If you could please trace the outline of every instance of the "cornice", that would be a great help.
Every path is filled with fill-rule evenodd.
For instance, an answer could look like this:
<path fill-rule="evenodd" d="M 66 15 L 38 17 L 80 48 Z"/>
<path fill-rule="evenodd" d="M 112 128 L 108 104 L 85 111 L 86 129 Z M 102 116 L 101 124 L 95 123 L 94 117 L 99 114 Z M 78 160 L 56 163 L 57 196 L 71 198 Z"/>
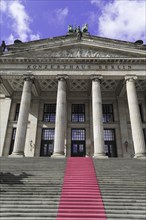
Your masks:
<path fill-rule="evenodd" d="M 121 50 L 119 49 L 126 50 L 128 53 L 130 48 L 133 52 L 143 52 L 146 50 L 146 46 L 144 45 L 138 45 L 132 42 L 123 41 L 119 40 L 112 39 L 95 36 L 88 34 L 83 34 L 82 40 L 80 41 L 77 40 L 76 34 L 72 34 L 68 35 L 60 36 L 46 39 L 36 40 L 38 41 L 33 41 L 17 44 L 9 45 L 7 46 L 10 51 L 17 52 L 27 51 L 31 51 L 43 49 L 49 49 L 57 47 L 61 47 L 73 45 L 84 45 L 97 46 L 107 48 Z"/>
<path fill-rule="evenodd" d="M 2 57 L 4 58 L 0 58 L 0 64 L 22 64 L 39 63 L 46 63 L 50 64 L 55 63 L 59 64 L 64 63 L 62 64 L 74 63 L 72 64 L 79 63 L 93 64 L 95 63 L 100 64 L 105 63 L 109 64 L 113 63 L 120 64 L 146 64 L 146 58 L 110 58 L 10 58 Z"/>

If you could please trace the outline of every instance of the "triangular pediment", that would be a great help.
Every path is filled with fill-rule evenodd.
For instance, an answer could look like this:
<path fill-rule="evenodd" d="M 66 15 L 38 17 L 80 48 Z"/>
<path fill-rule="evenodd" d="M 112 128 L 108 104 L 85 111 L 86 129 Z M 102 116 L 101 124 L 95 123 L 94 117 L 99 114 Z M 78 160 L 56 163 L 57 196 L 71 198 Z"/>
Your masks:
<path fill-rule="evenodd" d="M 140 48 L 136 48 L 132 43 L 110 40 L 112 39 L 107 39 L 95 37 L 94 38 L 90 36 L 83 37 L 80 41 L 75 38 L 77 37 L 67 36 L 69 37 L 65 36 L 63 37 L 59 37 L 51 39 L 41 40 L 30 42 L 24 43 L 20 43 L 8 46 L 8 52 L 4 53 L 3 56 L 11 57 L 15 57 L 20 58 L 18 57 L 29 58 L 116 58 L 120 57 L 123 58 L 140 57 L 144 57 L 145 55 L 145 50 Z"/>

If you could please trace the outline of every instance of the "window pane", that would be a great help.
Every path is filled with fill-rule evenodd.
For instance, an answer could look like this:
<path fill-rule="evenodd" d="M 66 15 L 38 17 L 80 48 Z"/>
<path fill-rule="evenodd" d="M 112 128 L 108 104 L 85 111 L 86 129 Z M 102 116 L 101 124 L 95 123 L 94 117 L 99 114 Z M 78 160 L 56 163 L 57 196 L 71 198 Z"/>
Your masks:
<path fill-rule="evenodd" d="M 77 144 L 73 144 L 73 153 L 77 153 Z"/>
<path fill-rule="evenodd" d="M 12 136 L 12 140 L 15 140 L 16 132 L 16 128 L 13 128 Z"/>
<path fill-rule="evenodd" d="M 102 105 L 103 111 L 103 122 L 106 123 L 113 122 L 114 121 L 113 110 L 113 105 L 111 104 L 104 104 Z"/>
<path fill-rule="evenodd" d="M 109 129 L 104 129 L 104 141 L 114 141 L 115 139 L 114 130 L 111 129 L 107 130 Z"/>
<path fill-rule="evenodd" d="M 43 129 L 42 138 L 42 140 L 54 140 L 54 129 Z"/>
<path fill-rule="evenodd" d="M 85 105 L 83 104 L 72 104 L 72 115 L 71 119 L 72 117 L 72 122 L 85 122 Z"/>
<path fill-rule="evenodd" d="M 78 117 L 78 121 L 80 122 L 84 122 L 85 120 L 85 115 L 83 114 L 79 114 Z"/>
<path fill-rule="evenodd" d="M 72 122 L 78 122 L 78 114 L 72 114 Z"/>
<path fill-rule="evenodd" d="M 72 132 L 72 140 L 85 140 L 85 130 L 83 129 L 73 129 Z"/>
<path fill-rule="evenodd" d="M 79 152 L 83 152 L 84 150 L 84 145 L 83 144 L 79 144 Z"/>
<path fill-rule="evenodd" d="M 43 121 L 48 122 L 55 122 L 56 110 L 56 104 L 44 104 L 44 110 L 43 117 Z"/>
<path fill-rule="evenodd" d="M 20 107 L 20 104 L 17 104 L 16 107 L 15 115 L 14 120 L 17 121 L 18 119 Z"/>

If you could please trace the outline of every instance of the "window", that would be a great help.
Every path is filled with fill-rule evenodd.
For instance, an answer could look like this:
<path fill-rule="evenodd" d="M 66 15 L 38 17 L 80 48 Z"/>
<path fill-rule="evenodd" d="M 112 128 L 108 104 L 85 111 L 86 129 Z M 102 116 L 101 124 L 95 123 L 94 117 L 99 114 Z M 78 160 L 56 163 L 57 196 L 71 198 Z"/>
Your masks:
<path fill-rule="evenodd" d="M 72 141 L 76 140 L 83 141 L 85 140 L 85 129 L 72 129 Z"/>
<path fill-rule="evenodd" d="M 49 157 L 53 154 L 54 148 L 54 135 L 55 129 L 53 128 L 48 128 L 46 129 L 42 129 L 42 139 L 41 143 L 40 156 L 49 156 Z"/>
<path fill-rule="evenodd" d="M 102 105 L 103 111 L 103 123 L 109 123 L 114 121 L 113 109 L 113 105 L 111 104 L 104 104 Z"/>
<path fill-rule="evenodd" d="M 113 129 L 104 129 L 104 141 L 114 141 L 115 140 L 115 136 L 114 131 Z"/>
<path fill-rule="evenodd" d="M 83 104 L 72 104 L 72 122 L 85 122 L 85 105 Z"/>
<path fill-rule="evenodd" d="M 42 134 L 42 140 L 54 140 L 54 128 L 50 129 L 43 129 Z"/>
<path fill-rule="evenodd" d="M 115 134 L 115 129 L 104 129 L 104 144 L 105 152 L 108 157 L 117 157 L 116 141 Z"/>
<path fill-rule="evenodd" d="M 141 119 L 142 123 L 144 121 L 143 117 L 143 113 L 142 104 L 139 104 L 139 108 Z"/>
<path fill-rule="evenodd" d="M 13 150 L 14 144 L 16 133 L 16 128 L 13 128 L 12 133 L 11 142 L 10 146 L 9 155 L 12 154 Z"/>
<path fill-rule="evenodd" d="M 48 122 L 55 122 L 56 110 L 56 104 L 45 104 L 44 106 L 43 121 Z"/>
<path fill-rule="evenodd" d="M 20 104 L 17 104 L 16 107 L 15 115 L 14 120 L 17 121 L 18 119 L 20 107 Z"/>
<path fill-rule="evenodd" d="M 146 129 L 143 129 L 143 131 L 145 143 L 146 145 Z"/>

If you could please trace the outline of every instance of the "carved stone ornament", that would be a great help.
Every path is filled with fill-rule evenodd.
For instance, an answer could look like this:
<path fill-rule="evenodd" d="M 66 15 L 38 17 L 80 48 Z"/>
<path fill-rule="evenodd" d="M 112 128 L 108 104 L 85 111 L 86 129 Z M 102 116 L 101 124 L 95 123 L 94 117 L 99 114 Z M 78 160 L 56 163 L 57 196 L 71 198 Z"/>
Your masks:
<path fill-rule="evenodd" d="M 48 50 L 46 53 L 45 51 L 41 54 L 32 54 L 32 57 L 36 57 L 57 58 L 96 58 L 100 57 L 104 58 L 113 57 L 124 57 L 123 55 L 115 54 L 114 53 L 110 53 L 102 51 L 98 51 L 93 49 L 83 48 L 71 48 L 73 49 L 59 50 Z"/>

